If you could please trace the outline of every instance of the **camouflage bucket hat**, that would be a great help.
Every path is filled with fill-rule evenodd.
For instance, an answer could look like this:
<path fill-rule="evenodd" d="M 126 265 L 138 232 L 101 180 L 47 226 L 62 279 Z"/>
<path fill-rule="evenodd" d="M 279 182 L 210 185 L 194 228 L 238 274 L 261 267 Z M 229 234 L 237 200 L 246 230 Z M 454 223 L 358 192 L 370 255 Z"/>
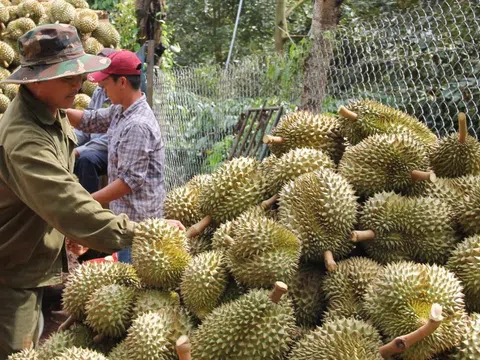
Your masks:
<path fill-rule="evenodd" d="M 14 72 L 0 83 L 11 83 L 22 84 L 49 80 L 69 76 L 79 75 L 102 70 L 108 67 L 111 61 L 106 57 L 102 57 L 86 54 L 84 50 L 75 27 L 65 24 L 49 24 L 36 27 L 20 37 L 18 41 L 20 60 L 21 66 Z"/>

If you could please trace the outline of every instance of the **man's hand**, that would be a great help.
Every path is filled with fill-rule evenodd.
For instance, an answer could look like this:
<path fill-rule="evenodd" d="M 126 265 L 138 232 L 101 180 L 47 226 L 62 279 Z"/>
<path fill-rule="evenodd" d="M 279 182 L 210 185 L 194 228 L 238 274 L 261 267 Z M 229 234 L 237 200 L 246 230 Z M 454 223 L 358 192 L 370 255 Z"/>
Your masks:
<path fill-rule="evenodd" d="M 163 220 L 172 226 L 176 227 L 181 230 L 186 230 L 186 229 L 182 223 L 180 221 L 171 219 L 165 219 Z"/>
<path fill-rule="evenodd" d="M 74 154 L 77 159 L 79 157 L 79 153 L 75 148 L 74 150 Z"/>
<path fill-rule="evenodd" d="M 67 238 L 66 241 L 66 249 L 74 254 L 78 256 L 80 256 L 86 253 L 89 249 L 89 248 L 76 243 L 71 240 Z"/>

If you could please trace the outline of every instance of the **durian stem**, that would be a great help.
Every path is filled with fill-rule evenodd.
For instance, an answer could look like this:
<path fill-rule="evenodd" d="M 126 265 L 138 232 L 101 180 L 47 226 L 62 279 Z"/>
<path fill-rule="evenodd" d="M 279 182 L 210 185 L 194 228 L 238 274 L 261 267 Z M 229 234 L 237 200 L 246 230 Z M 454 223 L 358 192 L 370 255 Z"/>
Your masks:
<path fill-rule="evenodd" d="M 351 233 L 351 240 L 354 242 L 360 242 L 370 240 L 374 240 L 375 238 L 375 232 L 372 230 L 356 230 Z"/>
<path fill-rule="evenodd" d="M 354 112 L 349 110 L 344 106 L 340 106 L 339 111 L 338 109 L 338 114 L 345 118 L 346 118 L 350 120 L 355 121 L 358 119 L 358 115 Z"/>
<path fill-rule="evenodd" d="M 76 322 L 76 318 L 72 315 L 68 317 L 66 321 L 61 324 L 58 329 L 59 332 L 66 330 L 67 330 Z"/>
<path fill-rule="evenodd" d="M 278 281 L 277 283 L 276 281 L 274 288 L 271 293 L 270 296 L 271 301 L 275 303 L 278 303 L 283 295 L 288 291 L 288 287 L 285 283 Z"/>
<path fill-rule="evenodd" d="M 4 67 L 7 68 L 8 68 L 9 65 L 7 61 L 4 60 L 3 63 Z"/>
<path fill-rule="evenodd" d="M 189 339 L 186 335 L 182 335 L 176 342 L 176 351 L 179 358 L 179 360 L 191 360 L 191 345 L 189 341 Z"/>
<path fill-rule="evenodd" d="M 94 344 L 98 344 L 100 343 L 105 339 L 105 335 L 103 334 L 98 334 L 93 338 L 93 342 Z"/>
<path fill-rule="evenodd" d="M 465 144 L 467 133 L 467 126 L 466 117 L 465 113 L 461 112 L 460 112 L 458 116 L 458 122 L 459 128 L 458 141 L 463 144 L 464 142 Z"/>
<path fill-rule="evenodd" d="M 280 195 L 276 194 L 270 198 L 266 200 L 261 203 L 262 208 L 266 210 L 270 208 L 275 204 L 279 197 L 279 196 Z"/>
<path fill-rule="evenodd" d="M 427 323 L 422 326 L 416 330 L 406 335 L 398 337 L 393 340 L 387 344 L 379 348 L 380 355 L 384 358 L 388 358 L 396 354 L 402 353 L 413 345 L 417 343 L 433 333 L 436 329 L 440 326 L 443 319 L 442 312 L 442 306 L 436 303 L 434 303 L 431 308 L 430 317 Z"/>
<path fill-rule="evenodd" d="M 5 27 L 4 23 L 0 23 L 0 27 L 2 31 L 5 30 L 6 27 Z"/>
<path fill-rule="evenodd" d="M 208 226 L 212 221 L 212 217 L 209 215 L 207 215 L 199 222 L 193 225 L 187 230 L 186 235 L 187 238 L 192 238 L 202 233 Z"/>
<path fill-rule="evenodd" d="M 423 181 L 429 181 L 434 182 L 437 180 L 436 175 L 433 171 L 427 171 L 413 170 L 410 172 L 411 178 L 414 182 Z"/>
<path fill-rule="evenodd" d="M 336 267 L 337 266 L 333 256 L 333 254 L 330 250 L 326 250 L 324 254 L 324 260 L 326 267 L 329 272 L 335 271 Z"/>
<path fill-rule="evenodd" d="M 284 142 L 284 141 L 283 137 L 280 136 L 266 135 L 263 138 L 263 142 L 266 144 L 280 144 Z"/>

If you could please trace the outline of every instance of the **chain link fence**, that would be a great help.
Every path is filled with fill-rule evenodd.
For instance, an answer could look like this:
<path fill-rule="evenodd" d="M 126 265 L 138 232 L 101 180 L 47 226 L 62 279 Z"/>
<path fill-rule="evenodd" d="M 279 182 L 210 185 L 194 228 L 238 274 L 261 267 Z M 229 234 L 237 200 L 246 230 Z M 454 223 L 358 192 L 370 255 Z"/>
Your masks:
<path fill-rule="evenodd" d="M 456 130 L 457 114 L 462 111 L 468 115 L 470 135 L 476 136 L 480 130 L 480 2 L 460 0 L 430 0 L 415 8 L 395 14 L 385 14 L 373 20 L 358 20 L 340 26 L 334 31 L 324 32 L 321 39 L 314 39 L 311 54 L 306 63 L 305 72 L 288 74 L 288 81 L 276 72 L 281 71 L 259 58 L 250 58 L 234 64 L 226 71 L 217 66 L 176 69 L 172 72 L 157 72 L 154 81 L 154 110 L 161 123 L 167 145 L 166 154 L 166 168 L 167 190 L 183 184 L 196 174 L 211 172 L 224 160 L 234 139 L 234 128 L 241 112 L 249 108 L 283 105 L 288 113 L 300 105 L 313 111 L 334 112 L 349 100 L 365 98 L 375 99 L 414 115 L 431 127 L 439 137 Z"/>

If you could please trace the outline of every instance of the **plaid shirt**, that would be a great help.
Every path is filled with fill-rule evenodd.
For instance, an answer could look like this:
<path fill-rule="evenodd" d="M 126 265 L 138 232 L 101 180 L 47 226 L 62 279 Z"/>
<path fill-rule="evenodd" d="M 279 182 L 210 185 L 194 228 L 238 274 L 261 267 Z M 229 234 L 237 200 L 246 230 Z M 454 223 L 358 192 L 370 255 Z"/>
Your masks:
<path fill-rule="evenodd" d="M 115 214 L 126 213 L 132 221 L 141 221 L 152 217 L 163 218 L 163 204 L 165 196 L 164 183 L 164 167 L 165 153 L 164 146 L 159 125 L 150 107 L 146 101 L 147 97 L 143 96 L 124 111 L 121 105 L 113 105 L 108 108 L 95 110 L 85 110 L 79 130 L 89 133 L 102 133 L 107 132 L 108 140 L 108 177 L 110 183 L 120 178 L 131 188 L 131 192 L 121 198 L 110 203 L 110 208 Z"/>

